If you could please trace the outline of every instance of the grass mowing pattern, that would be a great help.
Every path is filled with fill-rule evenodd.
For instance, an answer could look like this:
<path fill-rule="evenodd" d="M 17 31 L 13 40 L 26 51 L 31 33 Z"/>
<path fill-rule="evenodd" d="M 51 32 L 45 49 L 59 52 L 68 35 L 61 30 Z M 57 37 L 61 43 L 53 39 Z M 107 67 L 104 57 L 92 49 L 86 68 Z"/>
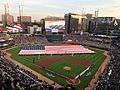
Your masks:
<path fill-rule="evenodd" d="M 92 67 L 91 69 L 90 67 L 90 69 L 86 74 L 81 77 L 80 78 L 81 81 L 80 86 L 83 88 L 87 87 L 87 85 L 88 85 L 90 81 L 93 77 L 100 66 L 105 59 L 106 58 L 102 53 L 104 52 L 97 50 L 93 50 L 96 51 L 96 54 L 90 55 L 89 53 L 87 57 L 86 55 L 84 56 L 85 55 L 79 56 L 84 59 L 88 59 L 92 61 L 94 64 Z M 91 73 L 91 75 L 87 76 L 85 76 L 89 73 Z"/>
<path fill-rule="evenodd" d="M 71 76 L 74 77 L 78 74 L 84 70 L 85 69 L 81 66 L 83 65 L 76 64 L 70 61 L 60 60 L 62 61 L 59 61 L 53 64 L 48 67 L 49 69 L 62 74 L 67 76 Z M 72 67 L 71 68 L 70 72 L 69 70 L 67 70 L 69 71 L 65 70 L 64 71 L 64 66 Z"/>
<path fill-rule="evenodd" d="M 91 60 L 94 64 L 94 65 L 88 72 L 88 73 L 91 72 L 91 75 L 87 76 L 86 77 L 87 73 L 81 77 L 80 78 L 81 82 L 80 85 L 78 85 L 75 87 L 79 90 L 78 88 L 84 88 L 88 85 L 90 81 L 93 77 L 96 72 L 102 63 L 105 59 L 105 57 L 102 53 L 104 52 L 94 49 L 93 50 L 97 53 L 95 54 L 75 54 L 74 57 L 78 57 L 82 59 L 83 60 Z M 17 61 L 34 70 L 38 72 L 39 73 L 40 73 L 49 78 L 62 85 L 66 85 L 66 83 L 64 79 L 56 76 L 56 78 L 50 77 L 43 71 L 40 69 L 36 67 L 33 67 L 32 64 L 34 58 L 38 59 L 36 58 L 38 58 L 37 54 L 35 57 L 34 55 L 28 56 L 19 56 L 18 54 L 20 50 L 20 48 L 13 48 L 13 49 L 6 51 L 11 54 L 13 55 L 10 57 Z M 55 69 L 59 66 L 56 67 L 56 65 L 54 66 L 55 65 L 48 67 L 53 70 L 53 69 L 60 72 L 64 69 L 60 70 L 58 67 L 59 70 Z M 40 58 L 49 58 L 54 57 L 56 56 L 42 55 L 41 54 Z M 69 63 L 70 65 L 70 62 L 59 62 L 55 63 L 61 66 L 62 63 L 65 65 L 65 63 Z M 73 77 L 75 74 L 74 72 L 70 72 L 73 73 Z M 75 69 L 78 70 L 76 66 L 75 65 Z M 72 55 L 68 55 L 66 56 L 70 56 Z M 71 66 L 73 67 L 72 63 Z M 68 73 L 65 74 L 68 75 Z M 80 69 L 79 71 L 81 71 Z"/>

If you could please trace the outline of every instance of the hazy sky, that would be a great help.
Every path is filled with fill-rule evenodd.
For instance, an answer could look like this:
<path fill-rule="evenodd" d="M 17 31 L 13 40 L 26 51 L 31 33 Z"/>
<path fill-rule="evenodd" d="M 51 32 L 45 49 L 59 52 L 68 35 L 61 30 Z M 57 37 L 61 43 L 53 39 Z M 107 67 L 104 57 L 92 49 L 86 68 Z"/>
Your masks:
<path fill-rule="evenodd" d="M 113 16 L 119 18 L 120 18 L 120 1 L 118 0 L 0 0 L 0 16 L 3 12 L 4 14 L 4 5 L 5 3 L 9 3 L 10 10 L 10 14 L 14 15 L 16 17 L 14 17 L 15 19 L 18 14 L 19 14 L 18 11 L 18 7 L 19 5 L 23 5 L 23 15 L 28 15 L 32 16 L 33 21 L 35 19 L 39 20 L 39 19 L 49 15 L 56 16 L 65 16 L 63 15 L 70 12 L 77 13 L 81 13 L 83 9 L 85 11 L 83 12 L 90 13 L 95 13 L 93 12 L 99 8 L 99 16 Z"/>

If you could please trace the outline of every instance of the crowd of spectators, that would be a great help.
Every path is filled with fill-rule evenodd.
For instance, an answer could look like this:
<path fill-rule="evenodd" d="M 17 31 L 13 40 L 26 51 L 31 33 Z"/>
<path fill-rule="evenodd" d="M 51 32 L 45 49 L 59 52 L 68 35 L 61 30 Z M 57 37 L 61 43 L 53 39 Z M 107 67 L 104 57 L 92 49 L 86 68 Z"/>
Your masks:
<path fill-rule="evenodd" d="M 5 59 L 4 57 L 4 53 L 2 52 L 0 52 L 0 90 L 74 90 L 73 88 L 71 89 L 72 86 L 68 87 L 63 87 L 59 88 L 55 87 L 55 83 L 51 84 L 50 85 L 47 81 L 39 80 L 36 76 L 29 72 L 23 69 L 17 65 L 10 61 Z M 106 68 L 104 72 L 98 81 L 96 86 L 95 89 L 96 90 L 120 90 L 120 71 L 119 73 L 120 67 L 119 69 L 120 63 L 120 38 L 116 39 L 113 40 L 110 47 L 110 45 L 110 43 L 99 42 L 92 37 L 92 39 L 91 40 L 90 36 L 84 35 L 68 35 L 64 37 L 64 41 L 66 41 L 71 40 L 75 42 L 79 42 L 81 44 L 90 45 L 94 46 L 94 45 L 98 47 L 107 47 L 105 48 L 111 47 L 109 53 L 111 57 L 111 59 Z M 21 36 L 13 36 L 13 38 L 16 44 L 37 44 L 48 43 L 47 39 L 45 37 L 35 36 L 23 35 Z"/>
<path fill-rule="evenodd" d="M 17 65 L 8 60 L 6 60 L 2 55 L 0 58 L 0 90 L 52 90 L 52 89 L 54 90 L 54 86 L 51 83 L 51 85 L 46 82 L 47 81 L 38 80 L 38 78 L 34 75 L 27 71 L 21 68 Z"/>
<path fill-rule="evenodd" d="M 13 38 L 16 44 L 39 44 L 48 43 L 48 42 L 47 38 L 42 36 L 38 36 L 26 35 L 15 35 L 17 36 L 13 36 Z"/>
<path fill-rule="evenodd" d="M 103 38 L 99 38 L 92 36 L 82 34 L 84 35 L 72 35 L 68 34 L 70 35 L 66 35 L 63 37 L 64 41 L 65 42 L 69 43 L 69 41 L 73 41 L 72 42 L 81 44 L 85 45 L 98 47 L 105 48 L 109 48 L 110 46 L 110 40 L 108 39 Z M 18 34 L 14 34 L 9 36 L 11 37 L 9 38 L 13 38 L 14 42 L 14 43 L 18 45 L 19 44 L 41 44 L 48 43 L 48 41 L 46 37 L 40 36 L 26 35 L 28 34 L 24 35 L 25 34 L 21 35 L 20 34 L 16 35 Z"/>
<path fill-rule="evenodd" d="M 115 39 L 112 41 L 109 53 L 111 57 L 111 59 L 106 68 L 104 71 L 104 73 L 100 77 L 97 83 L 95 90 L 120 90 L 120 71 L 119 73 L 120 69 L 120 38 L 116 39 Z"/>
<path fill-rule="evenodd" d="M 8 45 L 11 44 L 12 40 L 12 38 L 11 38 L 7 35 L 8 34 L 0 33 L 0 48 Z"/>
<path fill-rule="evenodd" d="M 0 52 L 0 90 L 74 90 L 74 88 L 73 87 L 68 85 L 69 86 L 64 87 L 60 87 L 58 88 L 55 83 L 50 84 L 46 81 L 40 80 L 35 75 L 30 72 L 25 70 L 19 66 L 14 63 L 10 61 L 5 59 L 4 57 L 4 53 L 2 52 Z"/>
<path fill-rule="evenodd" d="M 64 41 L 66 41 L 71 40 L 75 42 L 79 41 L 83 41 L 87 39 L 89 37 L 86 35 L 69 35 L 71 34 L 64 36 Z"/>
<path fill-rule="evenodd" d="M 10 35 L 4 33 L 0 33 L 0 42 L 2 43 L 3 42 L 7 42 L 5 41 L 9 42 L 14 39 L 10 37 Z"/>
<path fill-rule="evenodd" d="M 1 33 L 0 34 L 0 39 L 5 39 L 9 36 L 7 34 Z"/>
<path fill-rule="evenodd" d="M 71 43 L 77 43 L 90 46 L 101 48 L 108 49 L 110 46 L 110 41 L 109 43 L 110 40 L 105 39 L 101 38 L 97 38 L 93 36 L 92 37 L 88 35 L 68 35 L 64 37 L 64 42 Z M 107 42 L 108 43 L 105 42 L 106 40 Z"/>

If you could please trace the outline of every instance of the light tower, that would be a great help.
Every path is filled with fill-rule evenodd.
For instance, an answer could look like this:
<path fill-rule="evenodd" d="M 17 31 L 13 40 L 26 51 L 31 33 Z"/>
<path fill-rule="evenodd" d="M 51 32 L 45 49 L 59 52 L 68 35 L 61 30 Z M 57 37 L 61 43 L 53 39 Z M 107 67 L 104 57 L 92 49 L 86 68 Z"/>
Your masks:
<path fill-rule="evenodd" d="M 22 24 L 22 20 L 23 12 L 23 5 L 19 5 L 19 24 L 23 25 Z"/>
<path fill-rule="evenodd" d="M 95 28 L 94 32 L 97 30 L 98 26 L 97 27 L 98 17 L 99 9 L 98 9 L 96 10 L 95 11 Z"/>
<path fill-rule="evenodd" d="M 81 34 L 84 30 L 83 26 L 84 24 L 84 18 L 85 14 L 84 9 L 83 7 L 82 13 L 81 24 Z"/>
<path fill-rule="evenodd" d="M 98 17 L 99 9 L 97 10 L 95 10 L 95 18 L 97 18 Z"/>
<path fill-rule="evenodd" d="M 5 20 L 4 26 L 6 26 L 7 25 L 7 21 L 8 17 L 7 17 L 9 14 L 9 4 L 7 4 L 9 3 L 5 4 L 5 13 L 4 22 Z"/>

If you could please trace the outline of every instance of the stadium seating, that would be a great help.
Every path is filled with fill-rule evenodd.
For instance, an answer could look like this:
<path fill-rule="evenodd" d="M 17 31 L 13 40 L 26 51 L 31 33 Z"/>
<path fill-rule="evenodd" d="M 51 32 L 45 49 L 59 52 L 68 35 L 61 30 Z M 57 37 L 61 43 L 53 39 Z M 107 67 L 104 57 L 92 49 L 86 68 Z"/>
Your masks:
<path fill-rule="evenodd" d="M 113 40 L 111 45 L 109 53 L 111 57 L 111 59 L 106 68 L 104 72 L 98 81 L 96 86 L 95 89 L 96 90 L 120 90 L 120 71 L 119 73 L 120 69 L 120 38 L 118 39 Z"/>
<path fill-rule="evenodd" d="M 66 35 L 66 36 L 64 36 L 64 43 L 79 43 L 79 44 L 83 44 L 83 45 L 92 46 L 92 47 L 103 48 L 103 49 L 109 49 L 110 46 L 110 42 L 108 42 L 108 40 L 107 41 L 108 43 L 104 42 L 103 41 L 105 41 L 105 39 L 102 39 L 102 38 L 101 39 L 102 39 L 102 42 L 100 42 L 98 40 L 96 40 L 96 37 L 92 37 L 92 40 L 90 39 L 91 38 L 91 36 L 88 36 L 88 35 Z M 69 40 L 71 40 L 69 41 Z M 72 41 L 70 42 L 70 41 Z M 99 38 L 100 39 L 100 38 Z"/>
<path fill-rule="evenodd" d="M 17 44 L 37 44 L 48 43 L 47 39 L 45 37 L 35 36 L 29 36 L 25 35 L 19 36 L 15 35 L 17 36 L 11 36 L 14 40 L 16 45 Z"/>
<path fill-rule="evenodd" d="M 25 70 L 14 63 L 10 61 L 5 59 L 4 57 L 4 53 L 2 52 L 0 52 L 0 90 L 75 90 L 74 87 L 70 86 L 70 85 L 66 87 L 61 87 L 59 88 L 55 86 L 55 83 L 50 84 L 46 81 L 40 80 L 34 75 L 30 72 Z"/>
<path fill-rule="evenodd" d="M 49 90 L 53 89 L 54 90 L 52 85 L 48 84 L 46 81 L 38 80 L 36 76 L 35 76 L 29 72 L 23 69 L 17 65 L 8 60 L 7 60 L 2 56 L 0 56 L 0 90 Z"/>

